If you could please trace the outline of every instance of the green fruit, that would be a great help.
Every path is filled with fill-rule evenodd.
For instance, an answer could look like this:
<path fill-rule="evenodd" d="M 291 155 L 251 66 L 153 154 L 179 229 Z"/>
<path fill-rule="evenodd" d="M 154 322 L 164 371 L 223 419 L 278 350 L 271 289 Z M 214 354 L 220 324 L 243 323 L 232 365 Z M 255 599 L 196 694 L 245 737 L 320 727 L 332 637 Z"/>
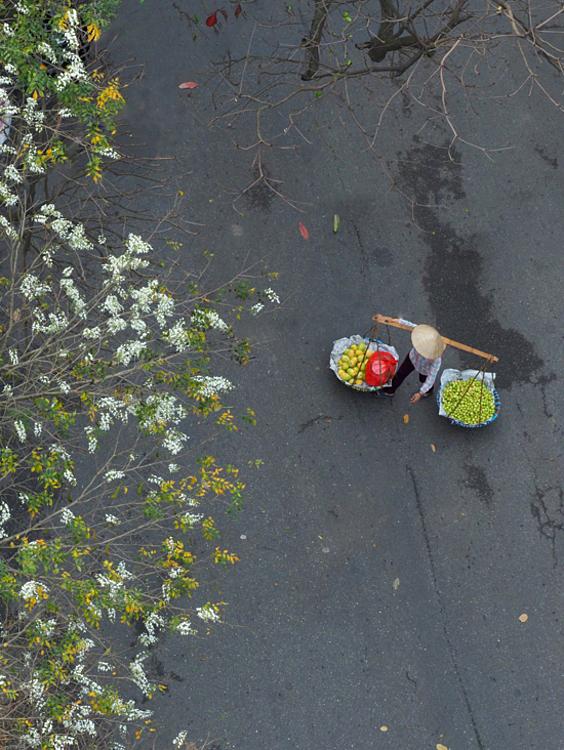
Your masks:
<path fill-rule="evenodd" d="M 448 416 L 453 418 L 465 424 L 473 425 L 485 422 L 495 414 L 495 403 L 493 395 L 488 386 L 477 380 L 472 381 L 453 381 L 447 384 L 443 390 L 441 399 L 442 405 Z"/>

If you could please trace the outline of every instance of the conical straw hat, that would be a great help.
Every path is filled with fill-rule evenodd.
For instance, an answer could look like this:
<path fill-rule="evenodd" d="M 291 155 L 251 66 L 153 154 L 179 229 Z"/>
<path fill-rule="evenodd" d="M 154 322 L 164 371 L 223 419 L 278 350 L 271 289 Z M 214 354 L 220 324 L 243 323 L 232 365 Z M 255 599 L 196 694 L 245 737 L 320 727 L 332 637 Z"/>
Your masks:
<path fill-rule="evenodd" d="M 434 359 L 440 357 L 446 347 L 438 331 L 430 325 L 425 324 L 421 324 L 414 327 L 411 335 L 411 339 L 413 346 L 418 353 L 425 358 L 430 359 Z"/>

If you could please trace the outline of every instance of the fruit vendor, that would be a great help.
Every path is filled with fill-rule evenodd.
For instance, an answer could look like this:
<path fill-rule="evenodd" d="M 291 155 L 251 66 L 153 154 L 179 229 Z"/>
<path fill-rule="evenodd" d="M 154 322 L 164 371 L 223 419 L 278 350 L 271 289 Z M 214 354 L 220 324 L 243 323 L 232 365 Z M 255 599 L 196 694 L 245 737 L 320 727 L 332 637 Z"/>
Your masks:
<path fill-rule="evenodd" d="M 391 386 L 381 389 L 380 393 L 391 398 L 397 389 L 408 375 L 415 370 L 418 372 L 421 385 L 418 391 L 411 396 L 410 400 L 414 405 L 422 398 L 430 396 L 433 392 L 434 384 L 442 363 L 441 355 L 447 347 L 438 331 L 430 325 L 424 324 L 417 325 L 409 321 L 399 318 L 399 322 L 412 328 L 411 336 L 412 348 L 403 361 L 392 380 Z"/>

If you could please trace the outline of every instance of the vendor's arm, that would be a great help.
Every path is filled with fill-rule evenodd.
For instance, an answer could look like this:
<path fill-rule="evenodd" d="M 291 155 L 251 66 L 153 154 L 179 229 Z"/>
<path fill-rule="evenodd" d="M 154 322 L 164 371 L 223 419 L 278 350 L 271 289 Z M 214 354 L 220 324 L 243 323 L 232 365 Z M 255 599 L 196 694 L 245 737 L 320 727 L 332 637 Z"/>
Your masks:
<path fill-rule="evenodd" d="M 429 391 L 433 386 L 435 382 L 436 378 L 441 366 L 441 358 L 437 358 L 433 363 L 429 372 L 424 382 L 421 386 L 419 392 L 423 395 Z"/>

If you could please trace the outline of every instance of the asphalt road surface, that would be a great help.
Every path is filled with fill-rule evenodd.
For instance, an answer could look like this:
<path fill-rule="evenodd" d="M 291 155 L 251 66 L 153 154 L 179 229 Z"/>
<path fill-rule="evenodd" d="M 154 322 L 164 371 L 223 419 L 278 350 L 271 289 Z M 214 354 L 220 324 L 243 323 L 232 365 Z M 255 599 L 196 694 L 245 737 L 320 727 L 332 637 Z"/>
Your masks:
<path fill-rule="evenodd" d="M 564 748 L 562 602 L 564 503 L 561 485 L 562 433 L 562 254 L 564 187 L 561 115 L 538 97 L 486 102 L 479 116 L 464 121 L 492 146 L 511 146 L 489 158 L 476 149 L 458 145 L 449 161 L 444 131 L 418 131 L 417 112 L 397 110 L 381 137 L 378 159 L 368 152 L 363 137 L 330 101 L 320 103 L 306 123 L 310 144 L 268 158 L 285 194 L 303 202 L 301 214 L 263 188 L 249 191 L 233 210 L 233 199 L 252 179 L 251 156 L 233 144 L 253 141 L 251 131 L 208 128 L 214 100 L 206 86 L 210 61 L 230 51 L 234 57 L 245 51 L 251 31 L 249 18 L 193 41 L 183 2 L 127 0 L 115 28 L 114 57 L 143 67 L 143 76 L 129 91 L 126 123 L 145 156 L 176 157 L 169 169 L 189 196 L 186 218 L 201 224 L 186 255 L 212 250 L 224 275 L 262 257 L 281 275 L 275 285 L 284 301 L 279 310 L 258 319 L 251 330 L 262 343 L 249 367 L 238 372 L 240 400 L 256 409 L 259 425 L 224 450 L 234 464 L 260 457 L 265 465 L 251 471 L 246 509 L 227 524 L 226 545 L 238 550 L 242 563 L 210 585 L 228 602 L 227 624 L 206 640 L 166 639 L 153 662 L 170 692 L 155 701 L 163 748 L 183 728 L 197 743 L 207 739 L 216 750 L 433 750 L 440 744 L 455 750 L 558 750 Z M 327 367 L 332 340 L 367 330 L 376 311 L 436 324 L 444 334 L 500 355 L 497 381 L 504 409 L 496 424 L 484 430 L 460 430 L 439 417 L 432 398 L 410 407 L 414 377 L 390 401 L 355 393 L 338 383 Z M 391 340 L 403 356 L 409 345 L 407 334 L 394 330 Z M 190 93 L 176 88 L 184 80 L 199 80 L 200 88 Z M 476 364 L 448 351 L 445 365 Z M 299 236 L 298 220 L 309 228 L 309 241 Z M 340 232 L 332 233 L 333 213 L 341 215 Z"/>

